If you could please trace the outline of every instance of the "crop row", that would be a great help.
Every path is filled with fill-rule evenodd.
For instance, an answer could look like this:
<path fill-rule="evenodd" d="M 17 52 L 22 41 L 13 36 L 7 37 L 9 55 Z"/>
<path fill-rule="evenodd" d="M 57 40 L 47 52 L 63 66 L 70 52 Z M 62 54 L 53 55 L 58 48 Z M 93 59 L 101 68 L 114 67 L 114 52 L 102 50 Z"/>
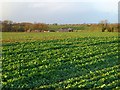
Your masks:
<path fill-rule="evenodd" d="M 60 40 L 37 41 L 33 42 L 23 42 L 19 43 L 3 44 L 2 61 L 2 69 L 3 67 L 2 74 L 2 80 L 3 88 L 48 88 L 52 87 L 57 88 L 119 88 L 119 82 L 120 82 L 118 78 L 119 74 L 118 51 L 118 38 L 116 37 L 98 37 L 100 38 L 94 37 L 87 37 L 83 38 L 76 38 Z"/>

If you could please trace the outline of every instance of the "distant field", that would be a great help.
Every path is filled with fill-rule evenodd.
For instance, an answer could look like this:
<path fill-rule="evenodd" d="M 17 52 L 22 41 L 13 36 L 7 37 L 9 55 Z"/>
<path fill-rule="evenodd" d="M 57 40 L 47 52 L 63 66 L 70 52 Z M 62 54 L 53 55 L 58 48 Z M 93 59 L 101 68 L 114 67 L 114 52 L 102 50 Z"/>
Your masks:
<path fill-rule="evenodd" d="M 75 30 L 86 30 L 91 29 L 91 27 L 89 27 L 85 25 L 49 25 L 49 30 L 52 30 L 57 31 L 62 28 L 73 28 Z M 93 29 L 93 26 L 92 28 Z"/>
<path fill-rule="evenodd" d="M 2 41 L 3 43 L 10 42 L 25 42 L 30 41 L 28 42 L 32 41 L 51 40 L 61 39 L 70 38 L 76 38 L 80 37 L 78 38 L 91 37 L 107 37 L 118 36 L 118 33 L 116 32 L 113 33 L 109 32 L 88 32 L 83 31 L 79 32 L 52 32 L 48 33 L 50 32 L 46 33 L 48 32 L 44 33 L 33 33 L 19 32 L 3 32 L 2 35 Z"/>
<path fill-rule="evenodd" d="M 105 89 L 116 89 L 116 90 L 120 89 L 120 82 L 119 75 L 120 77 L 119 66 L 120 68 L 118 54 L 119 56 L 118 47 L 118 33 L 103 32 L 68 32 L 64 33 L 60 32 L 50 33 L 10 33 L 7 32 L 2 34 L 3 49 L 2 50 L 2 81 L 3 89 L 10 89 L 8 90 L 15 88 L 33 89 L 46 88 L 78 88 L 87 89 L 85 88 L 94 89 L 100 88 Z"/>

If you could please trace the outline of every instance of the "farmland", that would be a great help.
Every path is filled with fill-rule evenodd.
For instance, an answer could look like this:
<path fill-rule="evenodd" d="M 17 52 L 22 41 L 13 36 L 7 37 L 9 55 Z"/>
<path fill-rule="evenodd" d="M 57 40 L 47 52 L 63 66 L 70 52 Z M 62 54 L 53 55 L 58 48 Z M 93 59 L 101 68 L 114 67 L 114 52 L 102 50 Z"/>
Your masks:
<path fill-rule="evenodd" d="M 73 88 L 85 88 L 94 89 L 98 88 L 111 89 L 120 89 L 120 82 L 119 78 L 120 74 L 119 69 L 120 65 L 119 64 L 119 59 L 118 54 L 119 56 L 118 47 L 118 33 L 116 32 L 111 33 L 109 32 L 75 32 L 66 32 L 62 33 L 58 32 L 50 33 L 27 33 L 23 32 L 21 33 L 17 33 L 11 32 L 13 33 L 4 32 L 2 35 L 3 40 L 2 41 L 2 49 L 2 83 L 3 89 L 7 89 L 20 88 L 37 89 L 42 88 L 68 88 L 66 89 Z"/>

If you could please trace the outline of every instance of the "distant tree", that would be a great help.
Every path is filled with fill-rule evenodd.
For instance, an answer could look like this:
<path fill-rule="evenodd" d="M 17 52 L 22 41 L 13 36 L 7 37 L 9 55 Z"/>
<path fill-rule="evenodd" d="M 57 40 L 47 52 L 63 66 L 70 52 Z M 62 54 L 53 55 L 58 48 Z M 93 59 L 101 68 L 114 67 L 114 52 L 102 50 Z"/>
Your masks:
<path fill-rule="evenodd" d="M 59 25 L 57 23 L 53 23 L 53 25 Z"/>
<path fill-rule="evenodd" d="M 19 24 L 18 28 L 19 26 L 18 31 L 19 32 L 24 32 L 25 31 L 24 26 L 23 24 Z"/>
<path fill-rule="evenodd" d="M 111 25 L 110 24 L 109 22 L 108 24 L 108 20 L 103 20 L 99 22 L 101 23 L 100 24 L 102 28 L 102 32 L 105 32 L 106 29 L 108 32 L 113 32 L 114 31 L 114 27 Z"/>
<path fill-rule="evenodd" d="M 48 30 L 48 25 L 43 23 L 41 23 L 41 29 L 44 30 Z"/>
<path fill-rule="evenodd" d="M 25 31 L 29 30 L 29 31 L 33 30 L 33 24 L 31 23 L 23 23 L 24 27 L 24 28 Z"/>
<path fill-rule="evenodd" d="M 34 30 L 39 30 L 40 31 L 44 30 L 48 30 L 48 25 L 43 23 L 35 23 L 34 26 Z"/>
<path fill-rule="evenodd" d="M 100 24 L 102 28 L 102 32 L 104 32 L 107 26 L 108 21 L 106 20 L 102 20 L 101 19 Z"/>
<path fill-rule="evenodd" d="M 11 31 L 18 32 L 19 26 L 17 23 L 14 23 L 12 26 L 12 27 L 13 30 Z"/>
<path fill-rule="evenodd" d="M 4 20 L 2 23 L 2 31 L 7 31 L 11 32 L 12 31 L 12 27 L 13 21 L 9 20 Z"/>

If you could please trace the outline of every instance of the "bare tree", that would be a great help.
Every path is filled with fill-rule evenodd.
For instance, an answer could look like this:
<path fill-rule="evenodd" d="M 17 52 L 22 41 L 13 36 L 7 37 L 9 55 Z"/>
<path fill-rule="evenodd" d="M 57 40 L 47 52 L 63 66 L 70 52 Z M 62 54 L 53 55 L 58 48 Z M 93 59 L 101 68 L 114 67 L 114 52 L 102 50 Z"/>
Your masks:
<path fill-rule="evenodd" d="M 102 28 L 102 32 L 105 32 L 106 29 L 108 32 L 113 32 L 114 31 L 114 27 L 108 23 L 108 20 L 104 20 L 100 21 L 100 24 Z"/>

